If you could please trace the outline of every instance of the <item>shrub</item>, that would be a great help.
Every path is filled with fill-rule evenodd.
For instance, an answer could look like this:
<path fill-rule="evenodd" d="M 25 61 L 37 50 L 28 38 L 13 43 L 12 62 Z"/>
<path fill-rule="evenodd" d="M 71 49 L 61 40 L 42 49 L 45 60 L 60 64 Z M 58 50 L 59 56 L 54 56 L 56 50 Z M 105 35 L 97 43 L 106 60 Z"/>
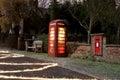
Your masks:
<path fill-rule="evenodd" d="M 39 33 L 35 38 L 35 40 L 42 40 L 43 42 L 43 52 L 46 52 L 47 54 L 48 50 L 48 35 L 46 34 L 39 35 Z"/>
<path fill-rule="evenodd" d="M 75 50 L 78 46 L 79 45 L 78 42 L 67 42 L 66 45 L 66 51 L 69 57 L 70 56 L 74 53 Z"/>
<path fill-rule="evenodd" d="M 18 37 L 15 35 L 9 35 L 5 43 L 8 45 L 5 47 L 13 48 L 17 49 L 17 45 Z"/>

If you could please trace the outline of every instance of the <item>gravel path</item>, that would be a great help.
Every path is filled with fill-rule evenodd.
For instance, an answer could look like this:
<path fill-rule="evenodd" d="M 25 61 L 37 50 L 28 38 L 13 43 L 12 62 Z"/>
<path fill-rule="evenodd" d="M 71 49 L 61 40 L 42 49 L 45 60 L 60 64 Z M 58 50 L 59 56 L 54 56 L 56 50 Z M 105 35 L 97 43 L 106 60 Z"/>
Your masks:
<path fill-rule="evenodd" d="M 39 60 L 28 57 L 23 56 L 25 55 L 21 55 L 10 53 L 12 54 L 8 53 L 0 53 L 0 80 L 40 80 L 53 79 L 51 80 L 56 79 L 73 79 L 71 80 L 76 79 L 94 79 L 93 77 L 83 74 L 67 69 L 60 67 L 59 66 L 57 63 L 55 63 L 48 61 Z"/>

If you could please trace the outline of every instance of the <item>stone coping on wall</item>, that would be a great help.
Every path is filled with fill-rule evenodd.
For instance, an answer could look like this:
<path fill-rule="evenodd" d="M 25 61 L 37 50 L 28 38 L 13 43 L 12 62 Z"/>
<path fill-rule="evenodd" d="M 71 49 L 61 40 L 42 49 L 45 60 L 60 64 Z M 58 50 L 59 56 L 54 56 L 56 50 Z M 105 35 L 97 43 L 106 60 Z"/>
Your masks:
<path fill-rule="evenodd" d="M 71 42 L 73 41 L 68 41 L 65 43 L 77 43 L 81 45 L 92 45 L 87 43 L 82 43 L 75 41 Z"/>
<path fill-rule="evenodd" d="M 100 36 L 105 34 L 103 33 L 99 33 L 95 34 L 89 34 L 92 36 Z"/>
<path fill-rule="evenodd" d="M 120 45 L 119 45 L 107 44 L 106 47 L 116 47 L 120 48 Z"/>
<path fill-rule="evenodd" d="M 77 43 L 81 46 L 90 46 L 92 44 L 82 43 Z"/>

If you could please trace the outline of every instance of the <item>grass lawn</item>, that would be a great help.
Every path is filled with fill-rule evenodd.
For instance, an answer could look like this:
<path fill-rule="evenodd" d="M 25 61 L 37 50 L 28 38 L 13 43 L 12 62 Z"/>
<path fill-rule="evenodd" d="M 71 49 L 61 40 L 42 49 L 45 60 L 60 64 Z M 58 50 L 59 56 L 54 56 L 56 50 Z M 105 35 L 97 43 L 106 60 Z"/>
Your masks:
<path fill-rule="evenodd" d="M 46 53 L 38 53 L 23 51 L 12 50 L 12 52 L 13 52 L 26 55 L 27 56 L 42 60 L 54 61 L 55 62 L 59 63 L 60 66 L 63 67 L 70 69 L 74 71 L 75 71 L 86 74 L 97 77 L 98 78 L 104 79 L 108 79 L 113 80 L 113 79 L 118 80 L 120 80 L 120 64 L 107 63 L 103 62 L 93 61 L 88 60 L 84 60 L 76 58 L 69 58 L 71 57 L 61 58 L 47 56 L 49 55 Z"/>

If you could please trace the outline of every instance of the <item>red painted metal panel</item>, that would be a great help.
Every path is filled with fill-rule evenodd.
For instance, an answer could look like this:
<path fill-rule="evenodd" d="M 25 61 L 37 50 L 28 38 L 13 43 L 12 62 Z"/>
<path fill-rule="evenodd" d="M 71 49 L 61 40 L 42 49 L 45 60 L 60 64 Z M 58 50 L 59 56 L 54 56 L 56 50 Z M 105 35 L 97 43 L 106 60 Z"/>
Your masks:
<path fill-rule="evenodd" d="M 100 36 L 96 36 L 98 37 L 95 37 L 95 54 L 98 54 L 96 55 L 100 54 L 101 50 L 99 49 L 101 48 L 100 43 Z"/>

